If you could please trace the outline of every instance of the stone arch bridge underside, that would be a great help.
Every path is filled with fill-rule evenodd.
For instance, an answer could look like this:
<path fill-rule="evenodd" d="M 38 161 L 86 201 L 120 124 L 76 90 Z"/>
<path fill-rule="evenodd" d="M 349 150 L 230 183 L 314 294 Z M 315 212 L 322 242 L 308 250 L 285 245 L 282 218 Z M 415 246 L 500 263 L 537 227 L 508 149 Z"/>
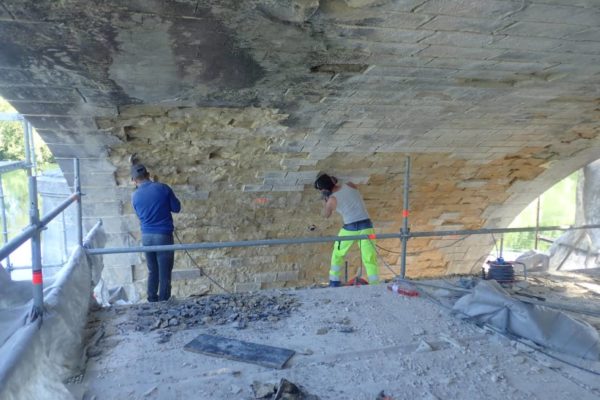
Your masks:
<path fill-rule="evenodd" d="M 505 227 L 523 207 L 558 180 L 599 157 L 600 45 L 600 3 L 594 0 L 390 0 L 100 1 L 0 0 L 0 93 L 37 128 L 71 181 L 72 163 L 62 158 L 80 157 L 83 179 L 85 224 L 89 228 L 102 217 L 111 248 L 135 244 L 139 237 L 138 223 L 129 204 L 128 158 L 134 152 L 159 180 L 171 185 L 183 201 L 183 213 L 176 218 L 178 238 L 183 242 L 238 240 L 335 234 L 340 222 L 319 219 L 320 201 L 311 184 L 319 170 L 358 182 L 379 232 L 394 232 L 400 229 L 405 155 L 411 155 L 411 230 L 420 231 Z M 195 270 L 200 265 L 227 287 L 242 290 L 307 283 L 326 278 L 330 245 L 301 245 L 177 254 L 175 294 L 189 294 L 211 284 Z M 455 243 L 457 238 L 410 240 L 407 274 L 417 276 L 471 271 L 491 249 L 490 237 L 472 236 Z M 105 256 L 106 278 L 112 283 L 134 286 L 144 281 L 144 264 L 138 255 Z M 395 266 L 398 255 L 380 250 L 387 263 Z M 384 241 L 380 246 L 397 251 L 398 241 Z M 311 223 L 319 229 L 308 232 Z"/>

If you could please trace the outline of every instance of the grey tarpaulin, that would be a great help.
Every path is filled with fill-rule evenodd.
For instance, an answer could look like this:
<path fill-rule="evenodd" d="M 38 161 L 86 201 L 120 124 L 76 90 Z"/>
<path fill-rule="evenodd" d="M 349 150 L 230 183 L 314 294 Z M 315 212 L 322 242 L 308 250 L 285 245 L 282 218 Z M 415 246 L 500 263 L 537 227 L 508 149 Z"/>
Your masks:
<path fill-rule="evenodd" d="M 535 343 L 563 353 L 591 360 L 600 360 L 600 339 L 597 331 L 586 322 L 574 319 L 562 312 L 536 305 L 527 304 L 513 298 L 495 281 L 481 281 L 473 290 L 473 292 L 462 297 L 455 303 L 453 309 L 462 313 L 480 322 L 489 324 L 498 329 L 530 340 Z"/>
<path fill-rule="evenodd" d="M 0 317 L 6 317 L 12 311 L 12 320 L 1 326 L 10 328 L 9 332 L 0 336 L 3 342 L 0 346 L 0 400 L 53 400 L 74 399 L 62 381 L 80 368 L 82 363 L 83 329 L 87 321 L 88 307 L 91 300 L 92 288 L 95 283 L 92 277 L 99 276 L 103 265 L 101 259 L 94 256 L 87 256 L 83 247 L 77 247 L 64 267 L 56 274 L 52 283 L 47 282 L 48 286 L 44 290 L 44 303 L 45 311 L 42 324 L 39 318 L 34 322 L 28 322 L 26 315 L 32 304 L 25 299 L 20 299 L 0 313 Z M 102 237 L 103 233 L 94 228 L 87 237 Z"/>

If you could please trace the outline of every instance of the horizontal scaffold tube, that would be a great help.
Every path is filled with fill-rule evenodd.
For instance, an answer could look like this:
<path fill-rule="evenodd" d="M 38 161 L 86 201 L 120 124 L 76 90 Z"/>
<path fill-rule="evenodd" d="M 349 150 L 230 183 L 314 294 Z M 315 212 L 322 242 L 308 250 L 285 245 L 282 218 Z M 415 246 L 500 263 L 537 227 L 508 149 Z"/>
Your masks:
<path fill-rule="evenodd" d="M 118 248 L 107 248 L 87 249 L 88 254 L 96 255 L 103 254 L 131 253 L 165 251 L 191 250 L 242 247 L 247 247 L 281 245 L 315 243 L 329 242 L 351 240 L 376 239 L 395 239 L 405 237 L 411 238 L 418 237 L 452 236 L 461 235 L 489 234 L 537 231 L 563 231 L 583 229 L 593 229 L 600 228 L 600 225 L 581 225 L 583 226 L 571 227 L 561 226 L 514 228 L 498 228 L 471 230 L 436 231 L 430 232 L 408 232 L 407 236 L 402 233 L 389 233 L 372 235 L 335 236 L 294 238 L 280 239 L 270 239 L 224 242 L 212 242 L 151 246 L 141 246 Z"/>
<path fill-rule="evenodd" d="M 37 225 L 29 225 L 20 233 L 0 248 L 0 260 L 2 260 L 11 254 L 11 253 L 28 240 L 32 238 L 36 231 L 42 229 L 54 218 L 67 208 L 71 204 L 79 199 L 78 194 L 73 194 L 42 218 Z"/>

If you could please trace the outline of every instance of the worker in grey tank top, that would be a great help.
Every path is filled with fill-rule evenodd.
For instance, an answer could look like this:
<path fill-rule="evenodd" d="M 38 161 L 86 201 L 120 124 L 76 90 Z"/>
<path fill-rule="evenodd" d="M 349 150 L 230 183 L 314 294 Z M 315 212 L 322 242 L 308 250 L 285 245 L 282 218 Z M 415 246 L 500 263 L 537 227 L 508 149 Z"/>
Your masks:
<path fill-rule="evenodd" d="M 344 224 L 337 236 L 369 235 L 373 238 L 358 240 L 362 259 L 367 272 L 369 284 L 379 283 L 379 270 L 377 262 L 377 255 L 374 242 L 375 233 L 363 200 L 356 185 L 351 182 L 344 183 L 338 181 L 335 177 L 324 174 L 317 176 L 314 187 L 322 193 L 324 201 L 323 216 L 329 218 L 335 210 L 341 215 Z M 345 256 L 355 241 L 351 240 L 335 241 L 332 254 L 329 275 L 330 286 L 335 287 L 341 286 L 340 275 Z"/>

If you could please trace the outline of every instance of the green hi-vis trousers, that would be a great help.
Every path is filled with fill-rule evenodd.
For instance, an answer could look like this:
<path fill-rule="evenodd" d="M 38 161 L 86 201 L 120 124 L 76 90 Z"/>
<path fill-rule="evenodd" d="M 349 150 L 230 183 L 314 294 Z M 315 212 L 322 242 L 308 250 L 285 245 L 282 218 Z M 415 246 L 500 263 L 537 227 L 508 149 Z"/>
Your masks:
<path fill-rule="evenodd" d="M 379 270 L 377 262 L 377 255 L 375 247 L 374 239 L 364 239 L 359 241 L 359 247 L 361 252 L 362 262 L 366 269 L 368 277 L 369 284 L 375 284 L 379 283 Z M 331 281 L 340 281 L 340 276 L 345 256 L 356 240 L 347 240 L 343 241 L 335 241 L 331 259 L 331 268 L 329 273 Z M 374 229 L 370 228 L 356 231 L 350 231 L 343 228 L 339 231 L 338 236 L 350 236 L 374 234 Z"/>

